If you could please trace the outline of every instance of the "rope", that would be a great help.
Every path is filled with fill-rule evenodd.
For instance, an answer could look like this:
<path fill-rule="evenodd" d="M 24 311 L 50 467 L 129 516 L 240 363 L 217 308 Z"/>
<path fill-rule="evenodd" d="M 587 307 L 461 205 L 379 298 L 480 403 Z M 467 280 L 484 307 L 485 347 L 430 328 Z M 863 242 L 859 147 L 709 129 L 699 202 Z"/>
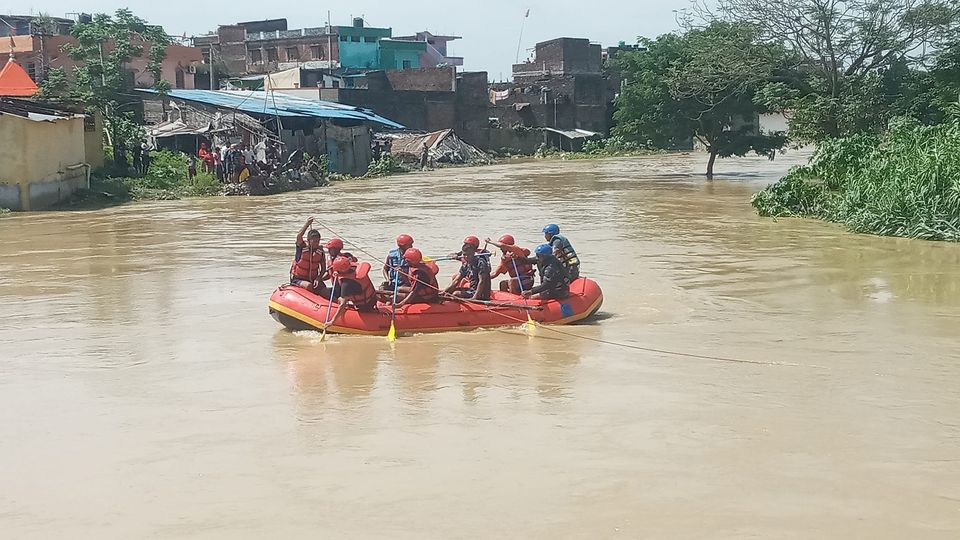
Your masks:
<path fill-rule="evenodd" d="M 794 367 L 806 367 L 818 369 L 826 369 L 822 366 L 801 364 L 788 362 L 773 362 L 708 355 L 648 347 L 627 343 L 618 342 L 581 335 L 535 322 L 536 327 L 564 336 L 626 349 L 687 358 L 720 362 L 759 365 Z M 377 256 L 367 251 L 361 246 L 349 240 L 343 240 L 358 251 L 365 254 L 376 262 L 386 265 L 386 261 L 382 260 Z M 527 321 L 482 305 L 477 306 L 521 324 L 526 324 Z M 315 220 L 317 224 L 335 236 L 344 239 L 339 233 L 323 223 Z"/>

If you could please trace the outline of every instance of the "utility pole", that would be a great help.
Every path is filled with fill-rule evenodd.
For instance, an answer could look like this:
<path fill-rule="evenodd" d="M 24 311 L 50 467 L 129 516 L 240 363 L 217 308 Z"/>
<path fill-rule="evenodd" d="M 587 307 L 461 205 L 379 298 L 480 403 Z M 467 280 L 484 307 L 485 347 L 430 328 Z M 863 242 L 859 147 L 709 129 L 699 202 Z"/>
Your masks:
<path fill-rule="evenodd" d="M 519 65 L 519 54 L 521 49 L 522 39 L 523 32 L 526 19 L 528 18 L 530 13 L 530 9 L 528 8 L 525 13 L 521 23 L 520 34 L 519 34 L 517 50 L 516 55 L 516 59 L 515 63 Z"/>

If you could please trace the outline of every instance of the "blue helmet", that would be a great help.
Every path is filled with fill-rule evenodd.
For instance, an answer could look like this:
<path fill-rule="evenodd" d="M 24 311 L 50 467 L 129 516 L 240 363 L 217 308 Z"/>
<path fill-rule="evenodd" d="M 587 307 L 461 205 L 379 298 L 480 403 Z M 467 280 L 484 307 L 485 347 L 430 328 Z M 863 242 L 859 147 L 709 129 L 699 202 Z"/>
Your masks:
<path fill-rule="evenodd" d="M 550 244 L 543 243 L 539 245 L 535 250 L 535 255 L 547 255 L 552 254 L 553 250 Z"/>
<path fill-rule="evenodd" d="M 560 233 L 560 227 L 556 224 L 547 224 L 543 229 L 543 233 L 548 234 L 555 235 Z"/>

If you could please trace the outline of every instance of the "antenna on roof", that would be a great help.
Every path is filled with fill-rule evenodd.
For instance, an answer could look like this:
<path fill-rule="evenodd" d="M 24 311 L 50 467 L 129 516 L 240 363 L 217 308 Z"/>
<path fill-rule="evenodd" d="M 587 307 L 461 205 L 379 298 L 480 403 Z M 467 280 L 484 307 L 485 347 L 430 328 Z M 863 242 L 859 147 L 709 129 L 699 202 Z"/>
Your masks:
<path fill-rule="evenodd" d="M 530 13 L 530 8 L 526 9 L 526 10 L 521 23 L 520 32 L 518 40 L 518 44 L 515 63 L 519 64 L 519 56 L 522 40 L 523 31 L 526 19 L 528 18 Z"/>

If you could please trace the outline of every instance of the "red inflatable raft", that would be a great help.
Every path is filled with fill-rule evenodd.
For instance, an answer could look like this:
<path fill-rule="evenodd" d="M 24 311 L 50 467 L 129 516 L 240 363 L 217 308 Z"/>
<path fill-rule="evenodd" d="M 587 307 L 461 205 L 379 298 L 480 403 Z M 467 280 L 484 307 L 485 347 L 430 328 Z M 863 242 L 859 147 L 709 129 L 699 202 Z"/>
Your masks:
<path fill-rule="evenodd" d="M 537 323 L 563 325 L 573 323 L 591 316 L 600 308 L 603 298 L 601 289 L 594 280 L 579 278 L 570 285 L 570 297 L 560 300 L 529 300 L 525 306 L 522 296 L 495 290 L 489 303 L 482 304 L 463 301 L 447 300 L 440 304 L 411 304 L 399 308 L 396 313 L 396 330 L 400 333 L 418 333 L 471 330 L 524 324 L 527 320 L 527 312 Z M 332 317 L 338 306 L 335 301 L 328 311 L 329 300 L 297 287 L 285 285 L 278 288 L 272 295 L 269 302 L 269 312 L 280 323 L 291 330 L 306 330 L 323 329 L 325 318 Z M 332 333 L 386 336 L 391 322 L 391 306 L 380 304 L 376 312 L 359 312 L 353 309 L 347 309 L 335 323 L 328 326 L 327 331 Z"/>

